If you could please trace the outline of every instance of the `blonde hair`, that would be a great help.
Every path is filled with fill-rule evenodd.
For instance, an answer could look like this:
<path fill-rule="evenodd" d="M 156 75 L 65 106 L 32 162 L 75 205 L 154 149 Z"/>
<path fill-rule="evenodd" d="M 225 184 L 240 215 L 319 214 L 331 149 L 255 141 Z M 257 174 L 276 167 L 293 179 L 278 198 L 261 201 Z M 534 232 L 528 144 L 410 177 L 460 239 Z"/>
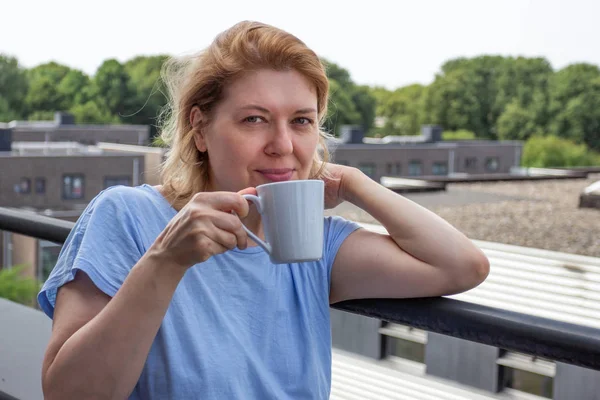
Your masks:
<path fill-rule="evenodd" d="M 267 68 L 277 70 L 296 70 L 316 86 L 318 121 L 321 128 L 326 116 L 329 84 L 324 67 L 317 55 L 295 36 L 275 27 L 258 22 L 244 21 L 219 34 L 208 48 L 196 55 L 170 59 L 163 66 L 161 74 L 167 89 L 169 101 L 162 115 L 161 141 L 170 147 L 161 169 L 161 177 L 165 195 L 176 208 L 182 208 L 195 193 L 207 190 L 209 173 L 208 154 L 198 151 L 194 142 L 194 131 L 189 118 L 193 106 L 198 106 L 208 120 L 202 124 L 210 124 L 211 112 L 222 98 L 224 86 L 246 71 Z M 324 178 L 324 167 L 329 158 L 326 142 L 329 135 L 319 127 L 319 144 L 314 156 L 310 177 L 316 179 Z"/>

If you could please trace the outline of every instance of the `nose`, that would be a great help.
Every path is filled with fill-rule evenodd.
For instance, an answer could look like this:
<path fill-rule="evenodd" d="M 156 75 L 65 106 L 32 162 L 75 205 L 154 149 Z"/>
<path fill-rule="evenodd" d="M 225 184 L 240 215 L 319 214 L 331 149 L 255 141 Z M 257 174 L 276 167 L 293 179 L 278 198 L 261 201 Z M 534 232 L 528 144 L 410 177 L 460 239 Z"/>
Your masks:
<path fill-rule="evenodd" d="M 293 150 L 292 133 L 286 123 L 278 123 L 280 124 L 274 125 L 268 142 L 265 148 L 265 153 L 271 156 L 285 156 L 291 154 Z"/>

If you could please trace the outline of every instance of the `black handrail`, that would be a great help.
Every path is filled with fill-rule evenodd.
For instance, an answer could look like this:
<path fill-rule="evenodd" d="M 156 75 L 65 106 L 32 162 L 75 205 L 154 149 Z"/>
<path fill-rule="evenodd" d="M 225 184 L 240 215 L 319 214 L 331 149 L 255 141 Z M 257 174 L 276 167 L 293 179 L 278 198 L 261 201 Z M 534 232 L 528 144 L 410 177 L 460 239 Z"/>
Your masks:
<path fill-rule="evenodd" d="M 20 211 L 8 208 L 0 207 L 0 230 L 2 230 L 25 235 L 61 244 L 65 241 L 74 224 L 73 222 L 66 221 L 41 215 L 31 212 Z"/>
<path fill-rule="evenodd" d="M 521 352 L 600 371 L 600 329 L 582 326 L 446 298 L 423 298 L 421 299 L 369 299 L 348 301 L 334 304 L 332 308 L 418 328 L 513 351 Z M 59 243 L 63 243 L 74 224 L 70 222 L 26 212 L 13 210 L 0 207 L 0 230 L 5 230 Z"/>

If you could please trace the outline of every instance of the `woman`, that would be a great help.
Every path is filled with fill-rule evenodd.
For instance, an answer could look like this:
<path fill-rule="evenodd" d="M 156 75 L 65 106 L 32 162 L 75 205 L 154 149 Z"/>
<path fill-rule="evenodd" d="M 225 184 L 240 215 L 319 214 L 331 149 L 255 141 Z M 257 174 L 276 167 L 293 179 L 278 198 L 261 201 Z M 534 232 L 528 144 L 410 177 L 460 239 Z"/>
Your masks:
<path fill-rule="evenodd" d="M 245 21 L 220 34 L 206 51 L 183 62 L 172 61 L 166 69 L 173 109 L 161 135 L 172 147 L 163 168 L 163 186 L 117 187 L 104 190 L 86 208 L 64 245 L 56 266 L 39 295 L 40 306 L 55 321 L 43 366 L 43 389 L 47 399 L 119 398 L 244 399 L 325 398 L 329 397 L 331 361 L 329 303 L 358 298 L 399 298 L 447 295 L 470 289 L 485 280 L 489 268 L 487 259 L 466 237 L 436 215 L 377 184 L 356 169 L 320 161 L 327 153 L 319 126 L 326 114 L 328 82 L 319 58 L 294 36 L 268 25 Z M 373 233 L 339 217 L 325 219 L 324 257 L 319 262 L 273 265 L 265 252 L 248 239 L 241 222 L 264 238 L 259 214 L 241 197 L 263 183 L 292 179 L 324 179 L 328 209 L 347 200 L 371 214 L 387 228 L 390 236 Z"/>

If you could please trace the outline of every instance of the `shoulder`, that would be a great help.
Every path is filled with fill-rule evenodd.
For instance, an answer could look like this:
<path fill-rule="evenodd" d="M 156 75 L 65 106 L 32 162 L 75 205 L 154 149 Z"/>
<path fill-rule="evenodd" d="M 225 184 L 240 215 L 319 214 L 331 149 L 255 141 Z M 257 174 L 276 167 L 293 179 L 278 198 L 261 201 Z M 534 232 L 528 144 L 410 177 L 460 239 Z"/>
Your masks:
<path fill-rule="evenodd" d="M 361 227 L 359 224 L 353 221 L 348 220 L 340 216 L 333 215 L 325 217 L 324 222 L 324 232 L 326 237 L 335 236 L 346 231 L 349 233 Z"/>
<path fill-rule="evenodd" d="M 324 221 L 324 259 L 330 269 L 332 266 L 338 251 L 342 244 L 348 237 L 350 235 L 361 227 L 358 223 L 351 221 L 339 216 L 327 216 Z"/>
<path fill-rule="evenodd" d="M 121 186 L 115 186 L 103 190 L 95 196 L 83 212 L 88 214 L 103 213 L 107 212 L 112 213 L 117 213 L 122 216 L 125 214 L 143 214 L 149 206 L 157 206 L 159 200 L 151 187 L 147 185 L 135 186 L 137 187 Z"/>

